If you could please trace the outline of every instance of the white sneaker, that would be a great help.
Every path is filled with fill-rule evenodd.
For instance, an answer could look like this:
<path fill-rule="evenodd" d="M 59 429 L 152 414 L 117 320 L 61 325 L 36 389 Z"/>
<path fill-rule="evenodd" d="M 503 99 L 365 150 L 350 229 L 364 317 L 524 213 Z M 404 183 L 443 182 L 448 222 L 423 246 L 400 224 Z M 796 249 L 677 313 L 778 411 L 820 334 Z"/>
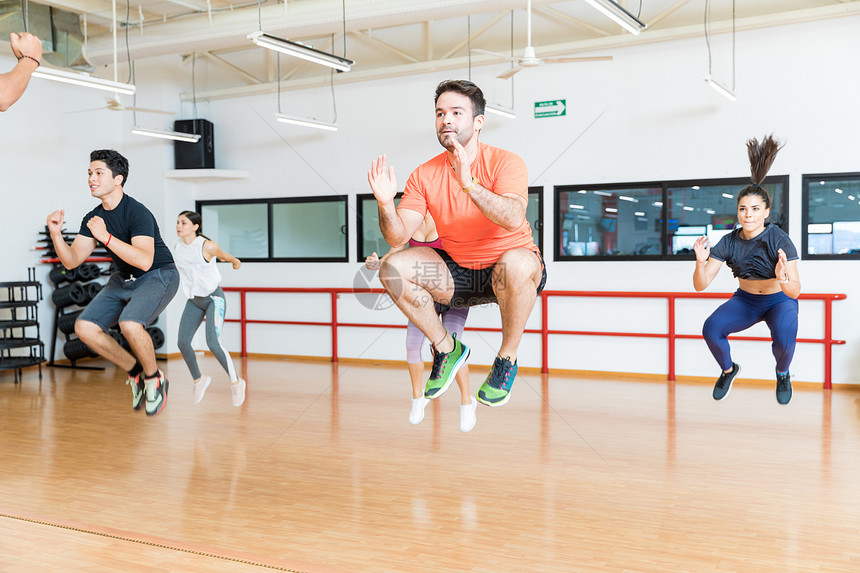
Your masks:
<path fill-rule="evenodd" d="M 202 376 L 199 380 L 193 383 L 193 404 L 195 405 L 199 403 L 203 398 L 206 390 L 209 386 L 211 382 L 211 376 Z"/>
<path fill-rule="evenodd" d="M 412 405 L 409 420 L 410 424 L 417 425 L 424 419 L 424 412 L 426 405 L 431 401 L 423 396 L 412 399 Z"/>
<path fill-rule="evenodd" d="M 476 410 L 478 402 L 473 397 L 470 405 L 460 405 L 460 430 L 463 432 L 468 432 L 472 430 L 476 423 Z"/>
<path fill-rule="evenodd" d="M 236 383 L 231 384 L 232 401 L 232 405 L 235 407 L 241 406 L 243 404 L 245 397 L 246 383 L 243 379 L 239 378 Z"/>

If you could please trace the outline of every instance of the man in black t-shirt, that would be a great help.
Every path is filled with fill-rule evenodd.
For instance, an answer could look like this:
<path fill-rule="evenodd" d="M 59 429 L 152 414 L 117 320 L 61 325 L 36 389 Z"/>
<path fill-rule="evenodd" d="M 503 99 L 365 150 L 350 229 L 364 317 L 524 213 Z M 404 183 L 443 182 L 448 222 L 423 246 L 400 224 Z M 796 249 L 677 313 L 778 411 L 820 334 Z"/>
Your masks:
<path fill-rule="evenodd" d="M 96 150 L 91 153 L 88 179 L 91 195 L 102 202 L 83 218 L 79 233 L 70 246 L 64 241 L 62 233 L 64 210 L 58 210 L 48 215 L 47 224 L 54 247 L 62 264 L 68 269 L 75 268 L 86 260 L 100 241 L 106 248 L 117 269 L 106 284 L 81 313 L 75 323 L 76 335 L 95 352 L 129 373 L 128 384 L 132 387 L 134 409 L 138 410 L 144 403 L 147 416 L 159 413 L 166 403 L 168 380 L 157 367 L 154 348 L 146 327 L 155 321 L 176 293 L 179 285 L 179 275 L 170 252 L 162 240 L 155 218 L 144 205 L 124 193 L 123 188 L 128 176 L 128 160 L 114 150 Z M 128 353 L 108 332 L 109 328 L 118 324 L 134 354 Z"/>

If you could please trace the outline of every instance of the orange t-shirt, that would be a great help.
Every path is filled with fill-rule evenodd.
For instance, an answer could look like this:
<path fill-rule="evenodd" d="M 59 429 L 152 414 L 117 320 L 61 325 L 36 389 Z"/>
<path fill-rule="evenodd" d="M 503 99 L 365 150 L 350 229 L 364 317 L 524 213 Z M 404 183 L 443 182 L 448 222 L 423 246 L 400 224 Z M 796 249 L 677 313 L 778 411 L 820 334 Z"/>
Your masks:
<path fill-rule="evenodd" d="M 465 268 L 482 269 L 495 264 L 504 252 L 514 248 L 523 247 L 539 253 L 534 243 L 530 226 L 526 218 L 516 230 L 510 231 L 491 221 L 485 216 L 461 187 L 447 159 L 446 151 L 413 170 L 407 182 L 398 209 L 406 209 L 420 213 L 424 218 L 428 209 L 435 222 L 442 247 L 456 263 Z M 477 154 L 471 165 L 471 172 L 481 186 L 499 195 L 516 194 L 528 199 L 527 169 L 523 160 L 514 153 L 487 145 L 479 142 Z"/>

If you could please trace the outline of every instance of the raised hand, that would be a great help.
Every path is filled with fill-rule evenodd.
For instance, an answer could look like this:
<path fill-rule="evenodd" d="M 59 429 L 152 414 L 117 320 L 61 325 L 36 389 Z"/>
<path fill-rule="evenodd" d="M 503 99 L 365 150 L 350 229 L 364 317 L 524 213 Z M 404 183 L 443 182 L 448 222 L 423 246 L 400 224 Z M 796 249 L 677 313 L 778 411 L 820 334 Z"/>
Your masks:
<path fill-rule="evenodd" d="M 32 34 L 25 32 L 20 34 L 10 33 L 10 42 L 13 53 L 17 59 L 26 56 L 34 59 L 40 63 L 42 59 L 42 44 L 39 38 Z"/>
<path fill-rule="evenodd" d="M 707 236 L 703 235 L 697 239 L 693 246 L 694 251 L 698 262 L 705 262 L 709 259 L 710 253 L 710 241 Z"/>
<path fill-rule="evenodd" d="M 454 136 L 450 140 L 453 145 L 453 153 L 454 157 L 452 166 L 456 177 L 463 188 L 468 187 L 472 182 L 471 164 L 470 164 L 466 150 Z"/>
<path fill-rule="evenodd" d="M 380 260 L 376 252 L 371 253 L 373 254 L 366 258 L 365 265 L 367 269 L 372 270 L 378 270 L 380 266 Z"/>
<path fill-rule="evenodd" d="M 107 230 L 103 219 L 98 216 L 93 216 L 88 220 L 86 225 L 95 239 L 105 244 L 106 244 L 110 237 L 110 234 Z"/>
<path fill-rule="evenodd" d="M 777 280 L 781 282 L 785 282 L 789 280 L 787 273 L 787 257 L 783 249 L 778 249 L 778 259 L 777 263 L 775 267 L 775 275 Z"/>
<path fill-rule="evenodd" d="M 52 236 L 55 234 L 61 234 L 64 221 L 64 210 L 57 210 L 48 215 L 46 222 L 49 232 Z"/>
<path fill-rule="evenodd" d="M 368 172 L 368 181 L 375 197 L 379 203 L 384 204 L 390 203 L 396 195 L 397 191 L 397 185 L 394 170 L 394 168 L 387 165 L 387 159 L 385 155 L 382 155 L 372 162 L 370 170 Z"/>

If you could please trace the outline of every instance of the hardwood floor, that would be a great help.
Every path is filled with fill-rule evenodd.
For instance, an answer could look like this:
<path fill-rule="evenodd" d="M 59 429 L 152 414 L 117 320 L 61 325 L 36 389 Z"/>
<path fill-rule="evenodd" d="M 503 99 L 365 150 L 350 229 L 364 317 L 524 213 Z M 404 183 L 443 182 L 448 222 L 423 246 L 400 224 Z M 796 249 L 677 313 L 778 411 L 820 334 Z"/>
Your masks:
<path fill-rule="evenodd" d="M 0 571 L 237 571 L 276 570 L 304 572 L 588 572 L 747 571 L 760 572 L 860 572 L 860 391 L 797 388 L 789 406 L 777 405 L 773 389 L 738 382 L 725 402 L 712 401 L 711 386 L 519 374 L 510 403 L 494 410 L 479 405 L 477 427 L 469 434 L 460 433 L 457 385 L 428 406 L 425 420 L 418 427 L 408 424 L 410 389 L 405 367 L 251 359 L 240 366 L 248 381 L 246 403 L 232 408 L 226 376 L 208 355 L 200 363 L 214 380 L 201 404 L 191 405 L 191 379 L 180 358 L 162 365 L 170 380 L 168 406 L 154 418 L 133 410 L 123 373 L 45 368 L 41 382 L 35 369 L 26 369 L 20 385 L 6 372 L 0 380 Z M 487 373 L 484 368 L 471 369 L 473 393 Z"/>

